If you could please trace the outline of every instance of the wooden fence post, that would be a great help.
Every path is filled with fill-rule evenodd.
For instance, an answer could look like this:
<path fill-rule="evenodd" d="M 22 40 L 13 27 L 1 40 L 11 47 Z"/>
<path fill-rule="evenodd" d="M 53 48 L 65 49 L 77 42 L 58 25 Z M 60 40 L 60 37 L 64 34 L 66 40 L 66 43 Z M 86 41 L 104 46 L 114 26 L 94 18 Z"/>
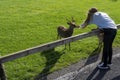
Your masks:
<path fill-rule="evenodd" d="M 7 80 L 7 79 L 5 72 L 4 67 L 1 62 L 0 67 L 0 80 Z"/>

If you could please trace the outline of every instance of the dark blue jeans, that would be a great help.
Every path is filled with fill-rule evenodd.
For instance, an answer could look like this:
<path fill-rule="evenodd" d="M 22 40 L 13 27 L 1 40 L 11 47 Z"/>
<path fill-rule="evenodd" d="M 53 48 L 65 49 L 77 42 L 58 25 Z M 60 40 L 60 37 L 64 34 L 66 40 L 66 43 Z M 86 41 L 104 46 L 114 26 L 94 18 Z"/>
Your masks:
<path fill-rule="evenodd" d="M 106 67 L 108 63 L 111 64 L 113 51 L 112 48 L 112 44 L 116 35 L 117 31 L 116 29 L 103 29 L 104 34 L 103 45 L 103 49 L 102 62 L 104 62 L 104 64 Z"/>

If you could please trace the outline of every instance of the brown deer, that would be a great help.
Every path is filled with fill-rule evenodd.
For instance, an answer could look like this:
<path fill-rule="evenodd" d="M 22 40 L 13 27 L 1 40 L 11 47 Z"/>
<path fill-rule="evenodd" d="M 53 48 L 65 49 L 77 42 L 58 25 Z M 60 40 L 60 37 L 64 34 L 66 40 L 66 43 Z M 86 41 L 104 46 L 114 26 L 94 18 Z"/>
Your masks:
<path fill-rule="evenodd" d="M 99 32 L 100 32 L 97 36 L 99 40 L 98 48 L 100 48 L 101 49 L 103 41 L 104 33 L 101 29 Z"/>
<path fill-rule="evenodd" d="M 67 23 L 69 26 L 69 28 L 67 28 L 63 26 L 58 26 L 57 31 L 57 35 L 58 33 L 57 38 L 58 38 L 62 39 L 60 38 L 66 38 L 72 36 L 74 29 L 74 28 L 78 28 L 80 27 L 75 24 L 75 21 L 72 16 L 72 21 L 70 21 L 67 19 L 68 22 Z M 70 42 L 69 44 L 69 50 L 70 48 Z M 66 48 L 66 43 L 65 45 L 65 50 Z"/>

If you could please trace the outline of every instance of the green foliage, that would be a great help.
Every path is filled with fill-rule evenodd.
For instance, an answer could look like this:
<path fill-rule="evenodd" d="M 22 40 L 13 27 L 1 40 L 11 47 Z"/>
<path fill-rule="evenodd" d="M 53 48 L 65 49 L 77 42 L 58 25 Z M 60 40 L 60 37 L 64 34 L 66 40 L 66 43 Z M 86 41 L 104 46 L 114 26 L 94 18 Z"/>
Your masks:
<path fill-rule="evenodd" d="M 46 43 L 57 40 L 57 35 L 56 30 L 57 26 L 62 25 L 68 26 L 66 23 L 66 17 L 70 20 L 72 15 L 75 19 L 77 24 L 81 24 L 84 20 L 86 16 L 87 10 L 91 7 L 96 7 L 101 11 L 107 12 L 115 21 L 117 24 L 120 23 L 119 13 L 120 1 L 118 0 L 104 0 L 106 1 L 98 0 L 0 0 L 0 55 L 4 56 L 5 55 L 18 51 L 32 47 Z M 71 44 L 71 50 L 63 50 L 65 45 L 57 47 L 56 48 L 52 50 L 39 53 L 22 58 L 9 62 L 5 63 L 5 67 L 8 78 L 8 80 L 33 80 L 36 76 L 37 78 L 40 73 L 43 73 L 48 74 L 49 73 L 67 66 L 80 60 L 86 58 L 91 55 L 96 54 L 95 51 L 97 47 L 98 43 L 98 41 L 97 37 L 92 37 L 73 42 Z M 75 29 L 73 36 L 74 35 L 80 34 L 86 32 L 87 32 L 96 27 L 95 25 L 91 25 L 87 28 L 83 30 L 79 29 Z M 120 47 L 120 37 L 119 35 L 120 33 L 118 29 L 118 33 L 114 42 L 114 47 Z"/>

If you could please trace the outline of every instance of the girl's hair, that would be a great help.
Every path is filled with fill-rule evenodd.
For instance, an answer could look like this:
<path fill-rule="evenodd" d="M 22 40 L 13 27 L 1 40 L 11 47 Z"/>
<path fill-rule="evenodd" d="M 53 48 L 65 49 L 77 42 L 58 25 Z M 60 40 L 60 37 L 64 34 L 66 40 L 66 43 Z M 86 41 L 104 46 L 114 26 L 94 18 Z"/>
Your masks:
<path fill-rule="evenodd" d="M 89 24 L 90 19 L 92 19 L 93 14 L 96 12 L 98 12 L 97 8 L 93 8 L 95 7 L 91 8 L 88 10 L 88 14 L 86 19 L 85 22 L 85 23 Z"/>
<path fill-rule="evenodd" d="M 90 8 L 89 11 L 89 13 L 93 13 L 98 12 L 98 9 L 93 7 L 94 8 Z"/>

